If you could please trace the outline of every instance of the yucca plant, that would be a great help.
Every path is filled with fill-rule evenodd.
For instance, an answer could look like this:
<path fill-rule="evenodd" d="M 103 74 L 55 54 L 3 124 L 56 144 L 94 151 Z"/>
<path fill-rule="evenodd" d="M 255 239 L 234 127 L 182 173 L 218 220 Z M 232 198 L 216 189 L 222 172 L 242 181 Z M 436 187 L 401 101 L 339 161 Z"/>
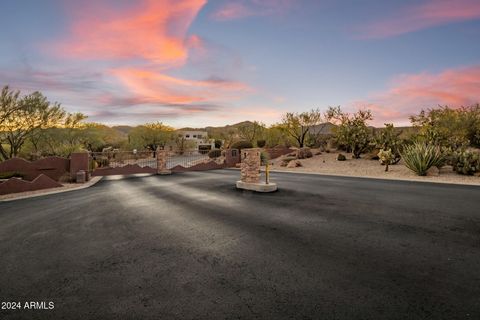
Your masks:
<path fill-rule="evenodd" d="M 404 147 L 404 149 L 401 154 L 406 166 L 420 176 L 425 176 L 427 172 L 432 166 L 441 167 L 445 162 L 445 157 L 440 147 L 419 142 Z"/>

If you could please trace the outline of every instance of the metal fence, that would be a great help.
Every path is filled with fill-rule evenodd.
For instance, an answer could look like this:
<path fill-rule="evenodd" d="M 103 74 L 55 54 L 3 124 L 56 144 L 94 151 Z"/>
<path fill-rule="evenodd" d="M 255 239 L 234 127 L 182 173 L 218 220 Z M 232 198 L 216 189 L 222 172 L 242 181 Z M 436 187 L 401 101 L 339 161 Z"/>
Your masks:
<path fill-rule="evenodd" d="M 209 158 L 208 154 L 201 153 L 196 151 L 191 151 L 189 152 L 185 152 L 181 153 L 175 152 L 169 152 L 168 154 L 167 161 L 166 165 L 167 169 L 171 169 L 177 166 L 181 166 L 187 168 L 194 166 L 198 164 L 205 163 L 213 160 Z"/>
<path fill-rule="evenodd" d="M 108 167 L 113 168 L 123 167 L 127 165 L 137 165 L 141 167 L 147 167 L 156 168 L 157 166 L 156 153 L 152 151 L 108 151 L 104 152 L 90 152 L 91 166 L 92 171 L 97 168 L 104 168 Z"/>

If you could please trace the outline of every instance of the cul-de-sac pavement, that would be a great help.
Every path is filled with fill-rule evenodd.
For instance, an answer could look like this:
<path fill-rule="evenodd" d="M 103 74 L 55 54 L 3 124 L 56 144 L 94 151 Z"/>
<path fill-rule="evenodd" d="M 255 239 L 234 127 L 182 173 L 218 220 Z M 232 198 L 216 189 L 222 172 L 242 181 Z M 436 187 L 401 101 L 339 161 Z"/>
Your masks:
<path fill-rule="evenodd" d="M 236 190 L 237 170 L 213 171 L 127 178 L 107 177 L 92 187 L 75 191 L 0 203 L 0 296 L 3 301 L 54 301 L 53 310 L 0 310 L 3 319 L 259 319 L 480 319 L 480 187 L 284 173 L 272 173 L 272 180 L 279 184 L 279 192 L 262 194 Z"/>

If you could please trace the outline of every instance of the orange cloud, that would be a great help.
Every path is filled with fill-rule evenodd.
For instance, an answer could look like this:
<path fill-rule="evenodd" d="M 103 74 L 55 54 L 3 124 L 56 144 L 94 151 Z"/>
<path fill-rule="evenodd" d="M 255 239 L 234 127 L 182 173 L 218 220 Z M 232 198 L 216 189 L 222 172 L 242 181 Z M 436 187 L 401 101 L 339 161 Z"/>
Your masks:
<path fill-rule="evenodd" d="M 231 1 L 218 8 L 211 16 L 214 19 L 220 21 L 234 20 L 254 16 L 263 16 L 283 13 L 292 6 L 293 0 L 251 0 L 249 1 Z"/>
<path fill-rule="evenodd" d="M 434 107 L 441 105 L 447 105 L 453 108 L 463 106 L 480 103 L 480 66 L 473 66 L 464 68 L 450 69 L 437 74 L 427 73 L 423 73 L 411 75 L 403 75 L 394 79 L 390 87 L 386 92 L 374 95 L 362 101 L 358 101 L 354 104 L 373 110 L 376 124 L 382 124 L 385 122 L 399 122 L 406 124 L 410 115 L 416 114 L 422 109 Z"/>
<path fill-rule="evenodd" d="M 156 63 L 170 66 L 184 63 L 187 57 L 187 45 L 199 45 L 198 37 L 185 38 L 187 31 L 191 23 L 207 0 L 187 0 L 183 1 L 169 0 L 146 0 L 137 3 L 134 8 L 126 8 L 119 6 L 102 7 L 98 5 L 90 4 L 91 7 L 82 8 L 83 15 L 74 18 L 69 39 L 55 46 L 55 50 L 69 57 L 101 59 L 111 59 L 143 58 Z"/>
<path fill-rule="evenodd" d="M 235 94 L 239 92 L 245 92 L 250 90 L 247 86 L 239 82 L 231 81 L 215 78 L 204 80 L 190 80 L 177 78 L 160 73 L 143 69 L 131 68 L 118 68 L 110 71 L 137 97 L 139 97 L 138 102 L 149 103 L 176 104 L 182 104 L 203 103 L 207 101 L 218 101 L 218 100 L 235 98 Z"/>
<path fill-rule="evenodd" d="M 368 24 L 364 27 L 357 28 L 360 32 L 360 38 L 385 38 L 399 35 L 415 31 L 449 23 L 478 19 L 480 18 L 480 1 L 476 0 L 426 0 L 419 4 L 412 5 L 401 10 L 379 21 Z"/>

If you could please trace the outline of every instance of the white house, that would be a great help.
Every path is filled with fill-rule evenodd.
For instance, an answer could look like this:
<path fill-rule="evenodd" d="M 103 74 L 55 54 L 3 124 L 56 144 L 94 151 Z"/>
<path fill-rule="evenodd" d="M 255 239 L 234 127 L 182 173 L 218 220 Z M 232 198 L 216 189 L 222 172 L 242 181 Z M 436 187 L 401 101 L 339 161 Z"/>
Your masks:
<path fill-rule="evenodd" d="M 195 150 L 202 153 L 206 153 L 210 150 L 215 149 L 215 140 L 213 139 L 209 139 L 208 137 L 208 133 L 205 131 L 179 131 L 178 134 L 183 136 L 181 137 L 185 138 L 185 140 L 194 142 L 196 147 L 195 146 Z"/>

